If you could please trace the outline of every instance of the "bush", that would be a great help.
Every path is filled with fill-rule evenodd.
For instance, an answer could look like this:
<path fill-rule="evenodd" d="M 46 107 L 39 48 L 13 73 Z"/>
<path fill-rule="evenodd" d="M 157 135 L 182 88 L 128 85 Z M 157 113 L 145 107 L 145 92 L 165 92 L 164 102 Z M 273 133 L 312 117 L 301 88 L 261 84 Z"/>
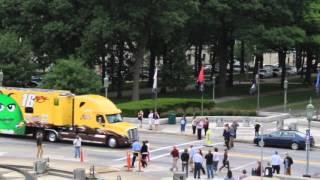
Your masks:
<path fill-rule="evenodd" d="M 168 112 L 172 111 L 173 112 L 177 113 L 180 115 L 185 114 L 186 110 L 190 111 L 190 107 L 192 110 L 199 109 L 200 109 L 201 105 L 201 100 L 196 99 L 176 98 L 161 98 L 157 100 L 157 111 L 159 112 L 161 117 L 167 117 Z M 147 115 L 150 109 L 154 109 L 154 100 L 150 99 L 145 100 L 135 101 L 130 102 L 117 104 L 117 106 L 121 109 L 124 116 L 136 117 L 137 113 L 139 110 L 143 110 L 145 115 Z M 204 100 L 203 104 L 204 108 L 213 108 L 215 103 L 210 100 Z"/>

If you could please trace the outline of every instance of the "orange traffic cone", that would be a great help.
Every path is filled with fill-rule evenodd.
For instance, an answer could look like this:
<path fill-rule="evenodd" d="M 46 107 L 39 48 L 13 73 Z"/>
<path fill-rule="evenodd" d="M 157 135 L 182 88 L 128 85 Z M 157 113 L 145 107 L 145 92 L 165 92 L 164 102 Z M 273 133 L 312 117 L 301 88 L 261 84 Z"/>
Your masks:
<path fill-rule="evenodd" d="M 130 151 L 127 151 L 127 171 L 130 171 L 131 163 L 131 156 Z"/>
<path fill-rule="evenodd" d="M 84 162 L 84 155 L 82 147 L 80 150 L 80 162 Z"/>

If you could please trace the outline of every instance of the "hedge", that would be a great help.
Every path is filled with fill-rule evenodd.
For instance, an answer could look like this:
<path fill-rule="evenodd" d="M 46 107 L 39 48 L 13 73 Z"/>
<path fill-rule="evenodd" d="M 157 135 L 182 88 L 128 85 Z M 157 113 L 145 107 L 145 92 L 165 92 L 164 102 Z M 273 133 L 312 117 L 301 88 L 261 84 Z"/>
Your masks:
<path fill-rule="evenodd" d="M 158 99 L 157 100 L 157 110 L 162 118 L 163 116 L 164 118 L 163 113 L 166 112 L 180 110 L 184 111 L 191 108 L 191 109 L 200 108 L 201 108 L 201 100 L 197 99 L 177 98 L 160 98 Z M 150 109 L 154 109 L 154 100 L 150 99 L 146 99 L 148 100 L 142 100 L 123 103 L 120 103 L 116 105 L 122 110 L 123 116 L 131 117 L 135 117 L 137 114 L 138 110 L 143 110 L 145 115 L 147 115 Z M 213 108 L 215 104 L 213 101 L 209 100 L 204 100 L 203 105 L 205 109 Z"/>

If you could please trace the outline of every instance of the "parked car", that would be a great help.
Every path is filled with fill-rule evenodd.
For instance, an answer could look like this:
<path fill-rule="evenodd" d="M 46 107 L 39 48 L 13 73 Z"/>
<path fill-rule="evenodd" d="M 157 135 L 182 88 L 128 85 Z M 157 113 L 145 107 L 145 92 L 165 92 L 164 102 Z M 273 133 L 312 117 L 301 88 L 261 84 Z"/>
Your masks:
<path fill-rule="evenodd" d="M 289 75 L 296 75 L 297 73 L 297 68 L 296 67 L 288 66 L 290 67 L 286 67 L 286 73 Z"/>
<path fill-rule="evenodd" d="M 272 70 L 270 69 L 259 69 L 259 77 L 262 78 L 268 78 L 273 76 Z"/>
<path fill-rule="evenodd" d="M 306 135 L 303 133 L 298 131 L 292 130 L 279 130 L 268 134 L 264 134 L 263 137 L 263 143 L 261 140 L 261 134 L 260 136 L 256 136 L 253 141 L 255 145 L 262 146 L 269 146 L 285 148 L 290 148 L 294 150 L 300 149 L 304 149 L 306 144 Z M 311 135 L 310 140 L 310 146 L 313 147 L 315 143 L 313 138 Z"/>
<path fill-rule="evenodd" d="M 280 77 L 282 72 L 282 69 L 280 68 L 274 68 L 273 71 L 273 77 Z"/>

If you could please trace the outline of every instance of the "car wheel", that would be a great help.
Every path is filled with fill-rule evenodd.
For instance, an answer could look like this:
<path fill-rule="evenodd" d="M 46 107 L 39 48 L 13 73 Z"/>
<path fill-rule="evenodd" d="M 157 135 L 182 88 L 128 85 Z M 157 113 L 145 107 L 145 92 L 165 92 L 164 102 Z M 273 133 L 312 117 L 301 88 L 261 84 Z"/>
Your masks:
<path fill-rule="evenodd" d="M 291 149 L 296 150 L 299 148 L 298 144 L 296 143 L 292 143 L 291 145 Z"/>
<path fill-rule="evenodd" d="M 58 138 L 57 137 L 56 133 L 52 132 L 49 132 L 47 138 L 48 141 L 51 142 L 56 142 Z"/>
<path fill-rule="evenodd" d="M 265 146 L 265 142 L 260 140 L 258 143 L 258 146 L 263 147 Z"/>
<path fill-rule="evenodd" d="M 117 147 L 117 141 L 115 137 L 113 136 L 112 136 L 108 138 L 107 143 L 108 147 L 113 148 Z"/>

